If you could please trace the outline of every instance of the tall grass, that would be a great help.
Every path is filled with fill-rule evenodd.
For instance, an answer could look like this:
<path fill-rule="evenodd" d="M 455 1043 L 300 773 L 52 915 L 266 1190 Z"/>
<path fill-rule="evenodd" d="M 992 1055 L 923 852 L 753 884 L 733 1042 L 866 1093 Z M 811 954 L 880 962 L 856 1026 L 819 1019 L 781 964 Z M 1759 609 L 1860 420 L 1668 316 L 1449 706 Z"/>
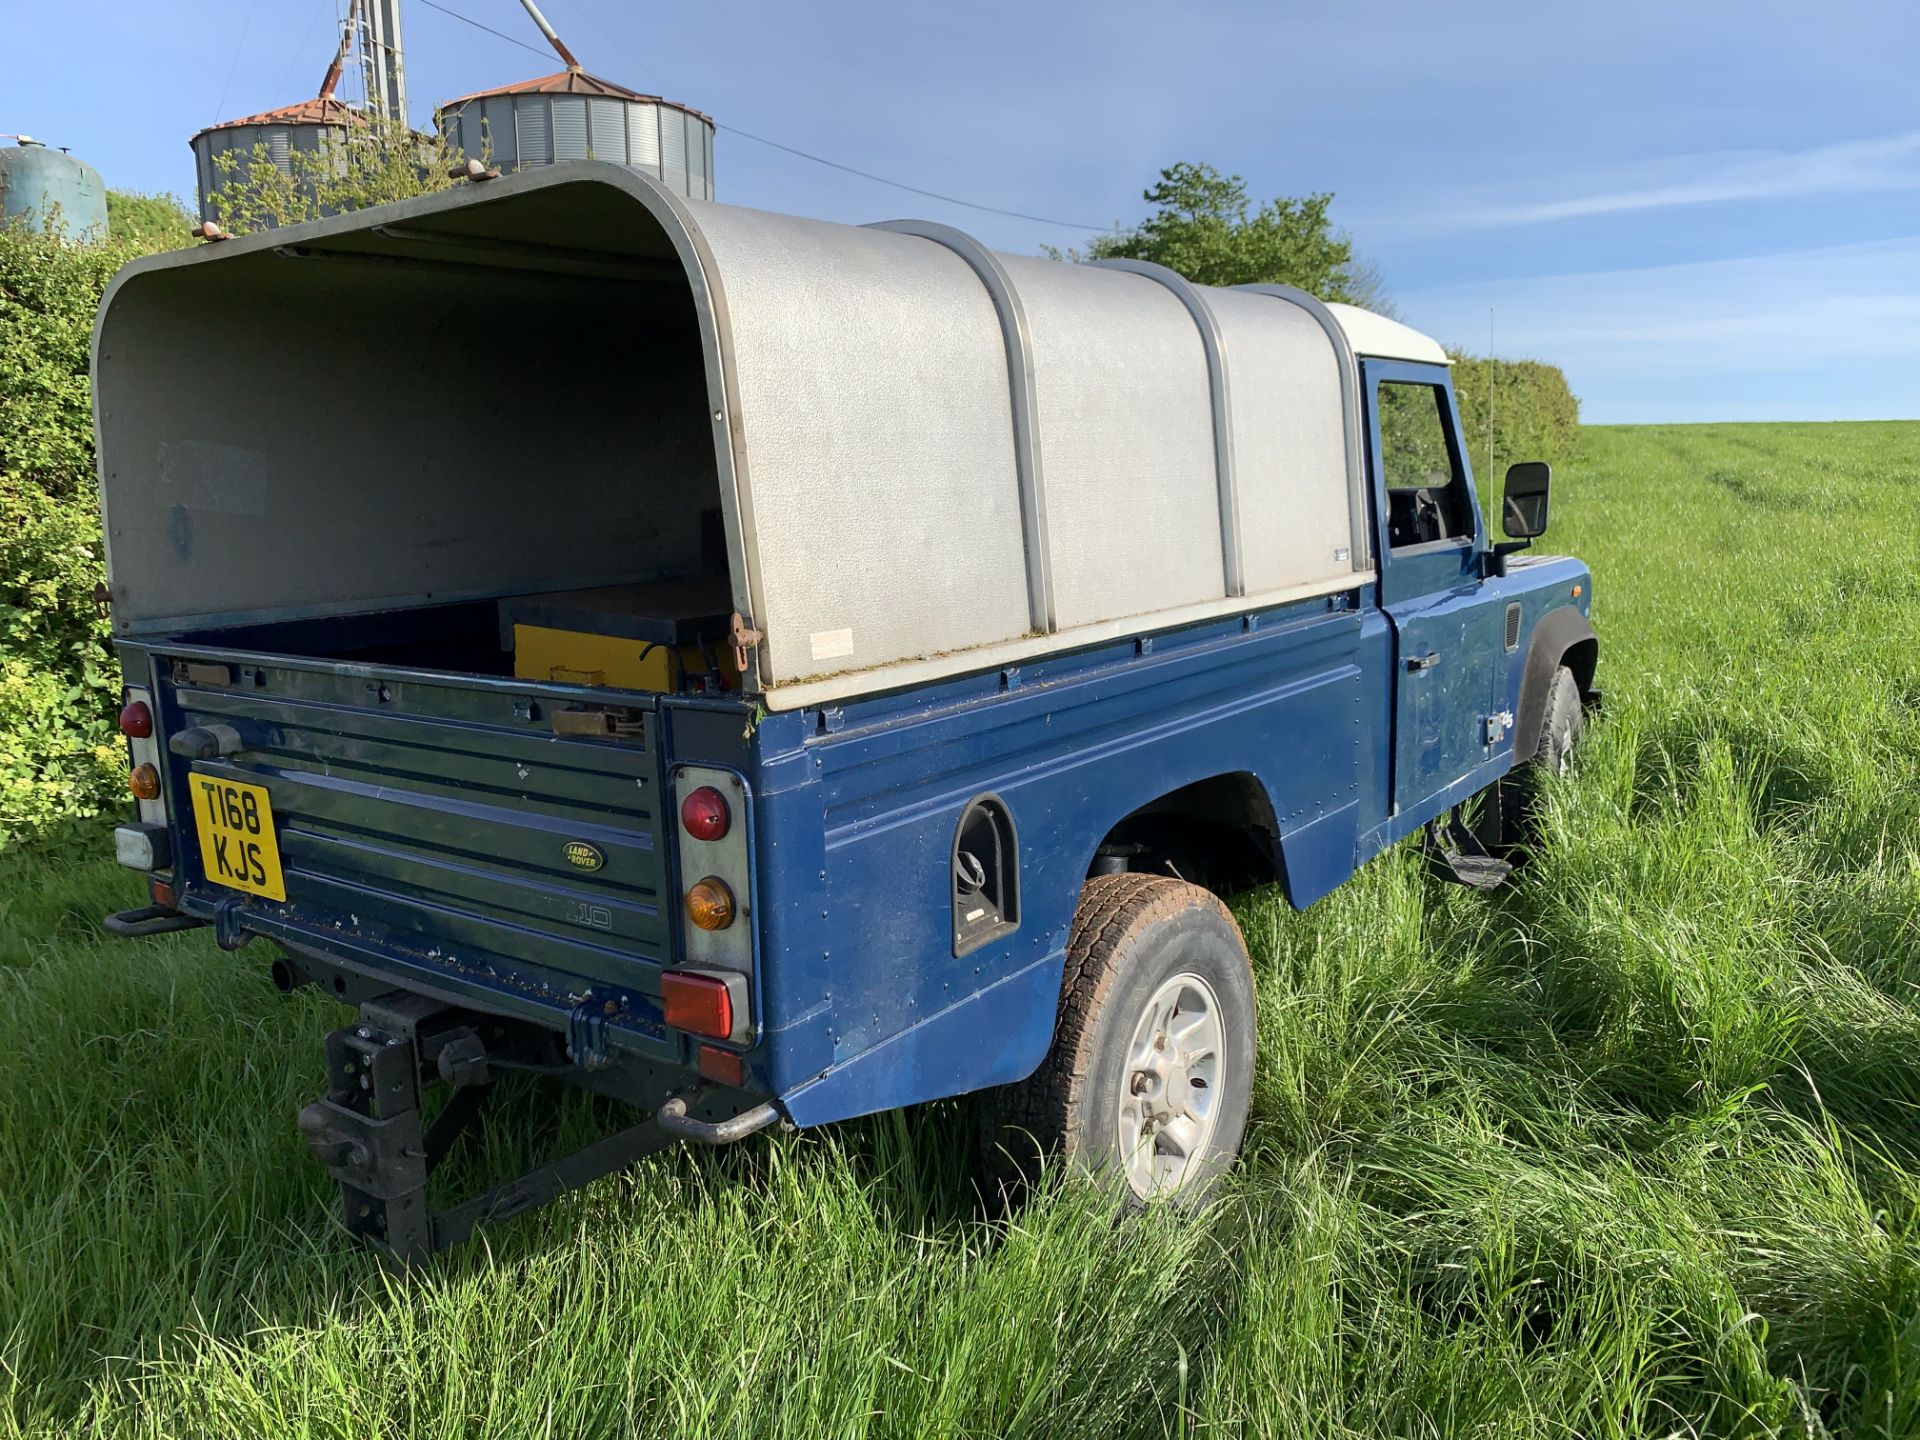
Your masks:
<path fill-rule="evenodd" d="M 93 917 L 136 896 L 115 868 L 70 850 L 14 855 L 0 874 L 0 1433 L 558 1435 L 1913 1436 L 1920 1426 L 1920 688 L 1912 663 L 1920 550 L 1920 424 L 1587 430 L 1558 479 L 1555 543 L 1593 562 L 1608 711 L 1571 781 L 1552 787 L 1545 854 L 1492 898 L 1442 887 L 1399 852 L 1303 916 L 1263 892 L 1238 902 L 1259 973 L 1262 1058 L 1248 1156 L 1230 1195 L 1206 1215 L 1113 1222 L 1097 1195 L 1066 1185 L 1003 1225 L 984 1216 L 967 1185 L 965 1119 L 958 1104 L 708 1154 L 670 1153 L 505 1228 L 420 1275 L 390 1276 L 324 1224 L 327 1188 L 293 1133 L 292 1111 L 323 1087 L 318 1040 L 338 1011 L 272 993 L 255 953 L 229 957 L 197 935 L 131 945 L 100 938 Z M 489 1131 L 490 1163 L 508 1165 L 577 1141 L 605 1119 L 577 1096 L 555 1110 L 528 1093 Z"/>

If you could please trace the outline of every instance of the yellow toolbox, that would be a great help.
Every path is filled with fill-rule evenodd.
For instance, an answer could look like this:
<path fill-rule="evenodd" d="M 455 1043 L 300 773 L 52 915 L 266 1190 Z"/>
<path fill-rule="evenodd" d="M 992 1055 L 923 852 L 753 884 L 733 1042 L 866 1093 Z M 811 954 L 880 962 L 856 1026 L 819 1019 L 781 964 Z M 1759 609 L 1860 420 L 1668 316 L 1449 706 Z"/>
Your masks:
<path fill-rule="evenodd" d="M 512 651 L 516 678 L 668 693 L 709 689 L 738 690 L 739 676 L 727 638 L 729 609 L 724 582 L 680 582 L 607 587 L 515 597 L 500 601 L 501 642 Z"/>

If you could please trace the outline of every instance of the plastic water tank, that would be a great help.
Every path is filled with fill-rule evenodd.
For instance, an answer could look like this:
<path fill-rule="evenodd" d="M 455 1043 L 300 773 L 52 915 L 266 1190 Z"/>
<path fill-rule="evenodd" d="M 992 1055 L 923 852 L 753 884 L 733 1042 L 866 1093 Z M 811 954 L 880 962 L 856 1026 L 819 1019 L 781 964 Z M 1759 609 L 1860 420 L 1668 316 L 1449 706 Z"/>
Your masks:
<path fill-rule="evenodd" d="M 0 224 L 22 218 L 37 226 L 50 219 L 65 234 L 103 236 L 107 230 L 106 188 L 96 169 L 66 152 L 22 136 L 15 147 L 0 150 Z"/>

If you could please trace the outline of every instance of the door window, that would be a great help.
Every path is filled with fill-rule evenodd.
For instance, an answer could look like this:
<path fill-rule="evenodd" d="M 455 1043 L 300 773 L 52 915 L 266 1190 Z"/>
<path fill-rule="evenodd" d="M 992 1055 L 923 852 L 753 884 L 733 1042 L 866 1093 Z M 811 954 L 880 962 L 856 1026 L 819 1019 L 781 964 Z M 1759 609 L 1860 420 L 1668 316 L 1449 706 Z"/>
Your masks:
<path fill-rule="evenodd" d="M 1379 431 L 1382 480 L 1388 507 L 1389 547 L 1399 549 L 1441 541 L 1470 539 L 1473 533 L 1473 513 L 1464 476 L 1451 443 L 1446 397 L 1440 386 L 1406 381 L 1381 381 L 1374 392 Z"/>

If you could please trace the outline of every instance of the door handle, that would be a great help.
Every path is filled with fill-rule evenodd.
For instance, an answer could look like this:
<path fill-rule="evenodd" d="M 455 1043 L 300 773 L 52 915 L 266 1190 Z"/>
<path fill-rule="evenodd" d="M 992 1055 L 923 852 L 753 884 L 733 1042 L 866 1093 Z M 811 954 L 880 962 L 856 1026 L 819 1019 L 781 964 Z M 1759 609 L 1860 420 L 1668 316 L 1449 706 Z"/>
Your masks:
<path fill-rule="evenodd" d="M 1436 667 L 1440 661 L 1438 652 L 1430 651 L 1423 656 L 1413 656 L 1406 659 L 1406 667 L 1409 672 L 1418 672 Z"/>

